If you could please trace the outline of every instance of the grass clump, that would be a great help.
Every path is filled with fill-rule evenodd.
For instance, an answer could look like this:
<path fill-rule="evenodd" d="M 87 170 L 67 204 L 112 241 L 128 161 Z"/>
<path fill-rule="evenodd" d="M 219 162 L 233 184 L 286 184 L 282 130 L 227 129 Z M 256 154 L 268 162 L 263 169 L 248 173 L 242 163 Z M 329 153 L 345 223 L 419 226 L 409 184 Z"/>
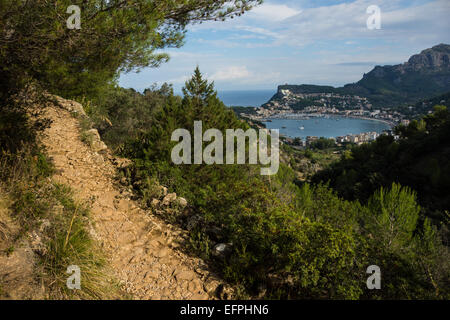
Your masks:
<path fill-rule="evenodd" d="M 107 264 L 104 256 L 99 249 L 91 234 L 92 227 L 88 208 L 85 204 L 75 201 L 72 192 L 68 186 L 61 184 L 54 183 L 51 178 L 54 168 L 42 150 L 28 146 L 22 148 L 22 151 L 14 154 L 4 152 L 0 159 L 0 173 L 2 188 L 6 190 L 12 200 L 11 208 L 13 213 L 13 218 L 18 221 L 21 227 L 19 238 L 23 239 L 30 234 L 37 235 L 38 241 L 34 244 L 33 248 L 37 255 L 36 275 L 45 288 L 47 297 L 51 299 L 112 299 L 120 297 L 119 286 L 112 280 L 108 276 Z M 67 278 L 71 275 L 66 273 L 69 265 L 77 265 L 81 270 L 81 290 L 70 290 L 66 284 Z M 14 249 L 9 250 L 8 254 L 12 254 Z"/>
<path fill-rule="evenodd" d="M 44 255 L 42 260 L 42 264 L 44 268 L 45 276 L 54 280 L 49 285 L 51 290 L 57 298 L 63 298 L 67 297 L 103 299 L 114 298 L 118 293 L 118 287 L 108 279 L 105 273 L 106 262 L 105 258 L 98 248 L 89 231 L 91 228 L 89 216 L 90 212 L 84 205 L 76 202 L 73 199 L 71 190 L 67 186 L 59 184 L 53 184 L 52 196 L 63 209 L 61 213 L 55 215 L 51 225 L 47 232 L 49 236 L 47 244 L 48 254 Z M 76 265 L 80 267 L 81 271 L 81 285 L 82 289 L 74 291 L 67 288 L 66 283 L 68 275 L 66 271 L 69 265 Z"/>
<path fill-rule="evenodd" d="M 373 193 L 368 203 L 342 200 L 327 184 L 313 185 L 299 182 L 294 171 L 282 163 L 277 174 L 268 178 L 260 176 L 257 165 L 175 165 L 170 156 L 176 143 L 170 138 L 175 129 L 183 128 L 192 133 L 194 121 L 202 120 L 203 130 L 218 129 L 224 135 L 229 128 L 248 130 L 248 125 L 240 121 L 217 97 L 212 89 L 196 70 L 195 75 L 186 84 L 183 100 L 171 98 L 155 116 L 150 128 L 130 136 L 123 149 L 123 154 L 134 161 L 130 171 L 132 184 L 143 198 L 152 196 L 154 187 L 149 181 L 157 181 L 188 201 L 189 207 L 181 214 L 170 217 L 189 232 L 189 241 L 194 252 L 214 266 L 227 281 L 242 288 L 240 295 L 271 299 L 449 299 L 449 249 L 444 247 L 439 236 L 440 231 L 421 215 L 421 208 L 417 203 L 417 194 L 411 189 L 394 183 Z M 383 271 L 383 288 L 375 292 L 367 289 L 367 267 L 377 264 Z M 317 152 L 311 154 L 312 161 Z"/>

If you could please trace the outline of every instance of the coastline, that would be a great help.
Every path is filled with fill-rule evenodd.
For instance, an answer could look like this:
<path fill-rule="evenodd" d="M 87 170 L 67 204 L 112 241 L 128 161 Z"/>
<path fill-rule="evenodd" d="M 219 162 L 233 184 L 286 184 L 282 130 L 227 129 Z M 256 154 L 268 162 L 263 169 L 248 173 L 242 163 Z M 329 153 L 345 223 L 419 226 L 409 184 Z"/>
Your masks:
<path fill-rule="evenodd" d="M 366 120 L 377 121 L 382 122 L 389 125 L 392 128 L 396 127 L 398 124 L 392 121 L 387 120 L 383 119 L 373 118 L 367 117 L 349 116 L 343 116 L 341 117 L 348 118 L 352 118 Z"/>
<path fill-rule="evenodd" d="M 292 117 L 276 117 L 266 118 L 260 121 L 266 125 L 266 128 L 280 128 L 280 131 L 285 137 L 293 139 L 298 138 L 305 139 L 309 136 L 313 138 L 318 137 L 335 138 L 346 137 L 347 141 L 352 141 L 352 139 L 356 141 L 367 142 L 375 139 L 373 135 L 377 137 L 385 132 L 389 133 L 396 124 L 392 121 L 384 119 L 379 119 L 353 115 L 321 114 L 323 115 L 316 115 L 306 119 L 294 119 Z M 263 121 L 272 119 L 274 121 L 282 121 L 272 125 Z M 300 131 L 297 122 L 301 123 L 307 128 Z M 335 126 L 334 121 L 339 121 Z M 321 120 L 329 119 L 327 122 Z M 288 121 L 293 119 L 294 123 Z M 284 132 L 280 127 L 283 126 Z M 378 122 L 370 122 L 375 120 Z"/>
<path fill-rule="evenodd" d="M 384 123 L 390 126 L 391 129 L 397 126 L 398 125 L 396 122 L 387 120 L 385 119 L 373 118 L 360 116 L 350 115 L 345 115 L 327 114 L 323 114 L 319 116 L 315 114 L 313 114 L 308 117 L 323 117 L 326 115 L 334 117 L 346 118 L 350 118 L 363 120 L 376 121 Z M 264 118 L 258 119 L 258 121 L 265 122 L 270 122 L 275 119 L 278 120 L 302 120 L 288 117 L 266 117 Z"/>

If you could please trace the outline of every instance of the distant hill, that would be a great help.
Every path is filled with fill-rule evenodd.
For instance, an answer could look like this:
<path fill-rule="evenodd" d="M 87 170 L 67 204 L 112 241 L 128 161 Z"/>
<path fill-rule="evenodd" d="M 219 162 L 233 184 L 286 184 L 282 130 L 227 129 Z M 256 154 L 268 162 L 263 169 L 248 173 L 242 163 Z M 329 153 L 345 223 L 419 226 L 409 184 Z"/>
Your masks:
<path fill-rule="evenodd" d="M 422 100 L 414 105 L 404 106 L 399 107 L 399 110 L 404 114 L 410 116 L 410 118 L 420 119 L 422 116 L 430 113 L 435 105 L 441 105 L 445 106 L 450 109 L 450 92 L 428 99 Z"/>
<path fill-rule="evenodd" d="M 283 85 L 278 87 L 278 93 L 271 99 L 279 99 L 282 90 L 288 89 L 294 93 L 334 93 L 358 95 L 369 99 L 373 105 L 380 107 L 392 107 L 404 104 L 415 104 L 422 100 L 437 96 L 450 91 L 450 45 L 446 44 L 440 44 L 431 48 L 424 50 L 419 54 L 414 55 L 406 62 L 402 64 L 391 66 L 377 66 L 371 71 L 363 76 L 360 81 L 337 88 L 329 86 L 303 85 Z"/>
<path fill-rule="evenodd" d="M 291 85 L 285 84 L 287 85 L 282 85 L 278 86 L 278 88 L 277 92 L 271 99 L 271 100 L 275 100 L 282 99 L 283 95 L 282 91 L 284 90 L 288 90 L 293 93 L 296 94 L 305 93 L 303 94 L 318 93 L 337 93 L 341 91 L 339 90 L 341 89 L 330 86 L 309 85 L 305 84 L 301 85 Z"/>
<path fill-rule="evenodd" d="M 419 106 L 428 107 L 427 111 L 431 111 L 434 105 L 442 105 L 446 106 L 450 109 L 450 92 L 446 93 L 430 99 L 427 99 L 418 103 L 417 103 L 415 107 L 421 107 Z"/>

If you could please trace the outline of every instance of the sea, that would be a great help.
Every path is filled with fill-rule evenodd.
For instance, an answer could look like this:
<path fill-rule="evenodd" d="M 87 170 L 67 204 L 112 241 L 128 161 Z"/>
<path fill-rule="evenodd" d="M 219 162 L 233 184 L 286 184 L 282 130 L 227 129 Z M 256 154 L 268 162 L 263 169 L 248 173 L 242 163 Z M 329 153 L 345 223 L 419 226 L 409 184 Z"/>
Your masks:
<path fill-rule="evenodd" d="M 257 107 L 261 107 L 260 106 L 266 103 L 276 94 L 277 90 L 237 90 L 233 91 L 218 91 L 218 97 L 223 101 L 225 105 L 230 106 Z"/>
<path fill-rule="evenodd" d="M 281 134 L 293 138 L 298 137 L 303 138 L 310 136 L 324 137 L 328 138 L 353 134 L 357 134 L 365 132 L 374 132 L 381 133 L 385 130 L 391 129 L 390 125 L 381 121 L 332 116 L 328 118 L 324 117 L 312 118 L 305 120 L 281 119 L 271 119 L 272 122 L 265 122 L 268 129 L 279 129 Z M 246 106 L 259 107 L 263 104 L 267 103 L 273 96 L 277 90 L 236 90 L 234 91 L 218 91 L 219 98 L 228 106 Z"/>
<path fill-rule="evenodd" d="M 357 134 L 365 132 L 374 132 L 381 133 L 385 130 L 391 129 L 390 125 L 381 121 L 333 116 L 328 118 L 322 117 L 306 119 L 307 120 L 279 119 L 271 119 L 271 122 L 265 122 L 267 129 L 279 129 L 281 134 L 293 138 L 297 137 L 304 138 L 308 136 L 313 136 L 329 138 L 353 134 Z"/>

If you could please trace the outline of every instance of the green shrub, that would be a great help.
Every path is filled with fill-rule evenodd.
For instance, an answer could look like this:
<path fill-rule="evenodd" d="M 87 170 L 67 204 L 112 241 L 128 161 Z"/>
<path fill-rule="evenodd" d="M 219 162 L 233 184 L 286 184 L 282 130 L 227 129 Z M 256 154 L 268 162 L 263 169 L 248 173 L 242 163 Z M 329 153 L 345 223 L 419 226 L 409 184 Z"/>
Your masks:
<path fill-rule="evenodd" d="M 20 223 L 21 228 L 18 241 L 28 233 L 37 232 L 42 241 L 38 257 L 39 266 L 35 266 L 35 271 L 46 290 L 46 295 L 53 299 L 97 299 L 120 298 L 119 286 L 109 278 L 103 255 L 89 234 L 90 225 L 89 210 L 82 204 L 75 202 L 69 187 L 59 184 L 55 184 L 48 179 L 54 171 L 53 167 L 43 152 L 35 147 L 23 147 L 23 150 L 12 154 L 4 153 L 0 158 L 0 185 L 9 195 L 12 200 L 11 210 L 14 218 Z M 66 286 L 67 275 L 66 270 L 69 265 L 78 265 L 82 271 L 82 290 L 71 291 Z M 12 253 L 12 246 L 7 253 Z"/>
<path fill-rule="evenodd" d="M 171 148 L 175 145 L 170 140 L 172 132 L 179 128 L 193 129 L 194 120 L 203 120 L 203 129 L 216 128 L 223 131 L 231 128 L 247 130 L 248 126 L 240 120 L 217 99 L 216 95 L 197 72 L 186 89 L 183 101 L 170 96 L 160 111 L 155 114 L 152 127 L 127 143 L 123 153 L 134 160 L 134 167 L 131 174 L 133 180 L 138 182 L 140 196 L 147 197 L 153 194 L 151 184 L 144 182 L 154 179 L 166 186 L 172 191 L 186 198 L 193 209 L 187 216 L 181 215 L 178 222 L 190 230 L 192 248 L 204 258 L 213 260 L 227 280 L 242 285 L 252 294 L 257 294 L 262 285 L 267 288 L 266 297 L 302 298 L 357 298 L 361 291 L 361 286 L 353 275 L 355 270 L 364 275 L 359 266 L 354 263 L 357 243 L 354 228 L 331 223 L 332 212 L 329 219 L 316 217 L 313 212 L 318 206 L 307 206 L 308 200 L 297 198 L 298 190 L 294 183 L 295 174 L 282 164 L 278 174 L 269 180 L 260 176 L 258 166 L 246 165 L 174 165 L 170 158 Z M 323 195 L 330 204 L 322 211 L 335 209 L 336 220 L 345 221 L 344 215 L 350 217 L 345 211 L 351 205 L 347 203 L 342 204 L 335 195 L 323 188 Z M 230 244 L 232 252 L 221 259 L 214 259 L 212 246 L 218 242 Z M 198 217 L 196 223 L 192 226 L 194 216 Z M 311 197 L 312 202 L 319 200 Z"/>
<path fill-rule="evenodd" d="M 188 200 L 189 210 L 169 217 L 190 232 L 191 249 L 218 269 L 226 280 L 244 289 L 243 296 L 274 298 L 286 298 L 351 299 L 444 298 L 448 296 L 447 276 L 448 264 L 442 257 L 448 256 L 448 251 L 425 223 L 421 225 L 418 220 L 420 208 L 416 202 L 416 196 L 410 189 L 395 185 L 377 191 L 368 205 L 342 199 L 326 185 L 310 185 L 306 183 L 298 188 L 295 173 L 282 163 L 276 176 L 261 177 L 257 165 L 174 165 L 170 157 L 174 142 L 170 141 L 172 132 L 180 127 L 192 131 L 195 120 L 203 120 L 203 129 L 216 128 L 222 131 L 233 128 L 248 129 L 247 125 L 237 119 L 233 112 L 226 108 L 197 70 L 184 91 L 185 95 L 182 100 L 169 94 L 165 104 L 154 114 L 151 126 L 135 135 L 129 136 L 122 153 L 133 160 L 130 177 L 139 194 L 146 200 L 158 195 L 156 181 Z M 366 286 L 366 268 L 373 264 L 382 268 L 383 290 L 369 291 Z M 217 253 L 214 246 L 219 243 L 226 244 L 226 253 Z M 390 151 L 395 155 L 395 147 Z"/>

